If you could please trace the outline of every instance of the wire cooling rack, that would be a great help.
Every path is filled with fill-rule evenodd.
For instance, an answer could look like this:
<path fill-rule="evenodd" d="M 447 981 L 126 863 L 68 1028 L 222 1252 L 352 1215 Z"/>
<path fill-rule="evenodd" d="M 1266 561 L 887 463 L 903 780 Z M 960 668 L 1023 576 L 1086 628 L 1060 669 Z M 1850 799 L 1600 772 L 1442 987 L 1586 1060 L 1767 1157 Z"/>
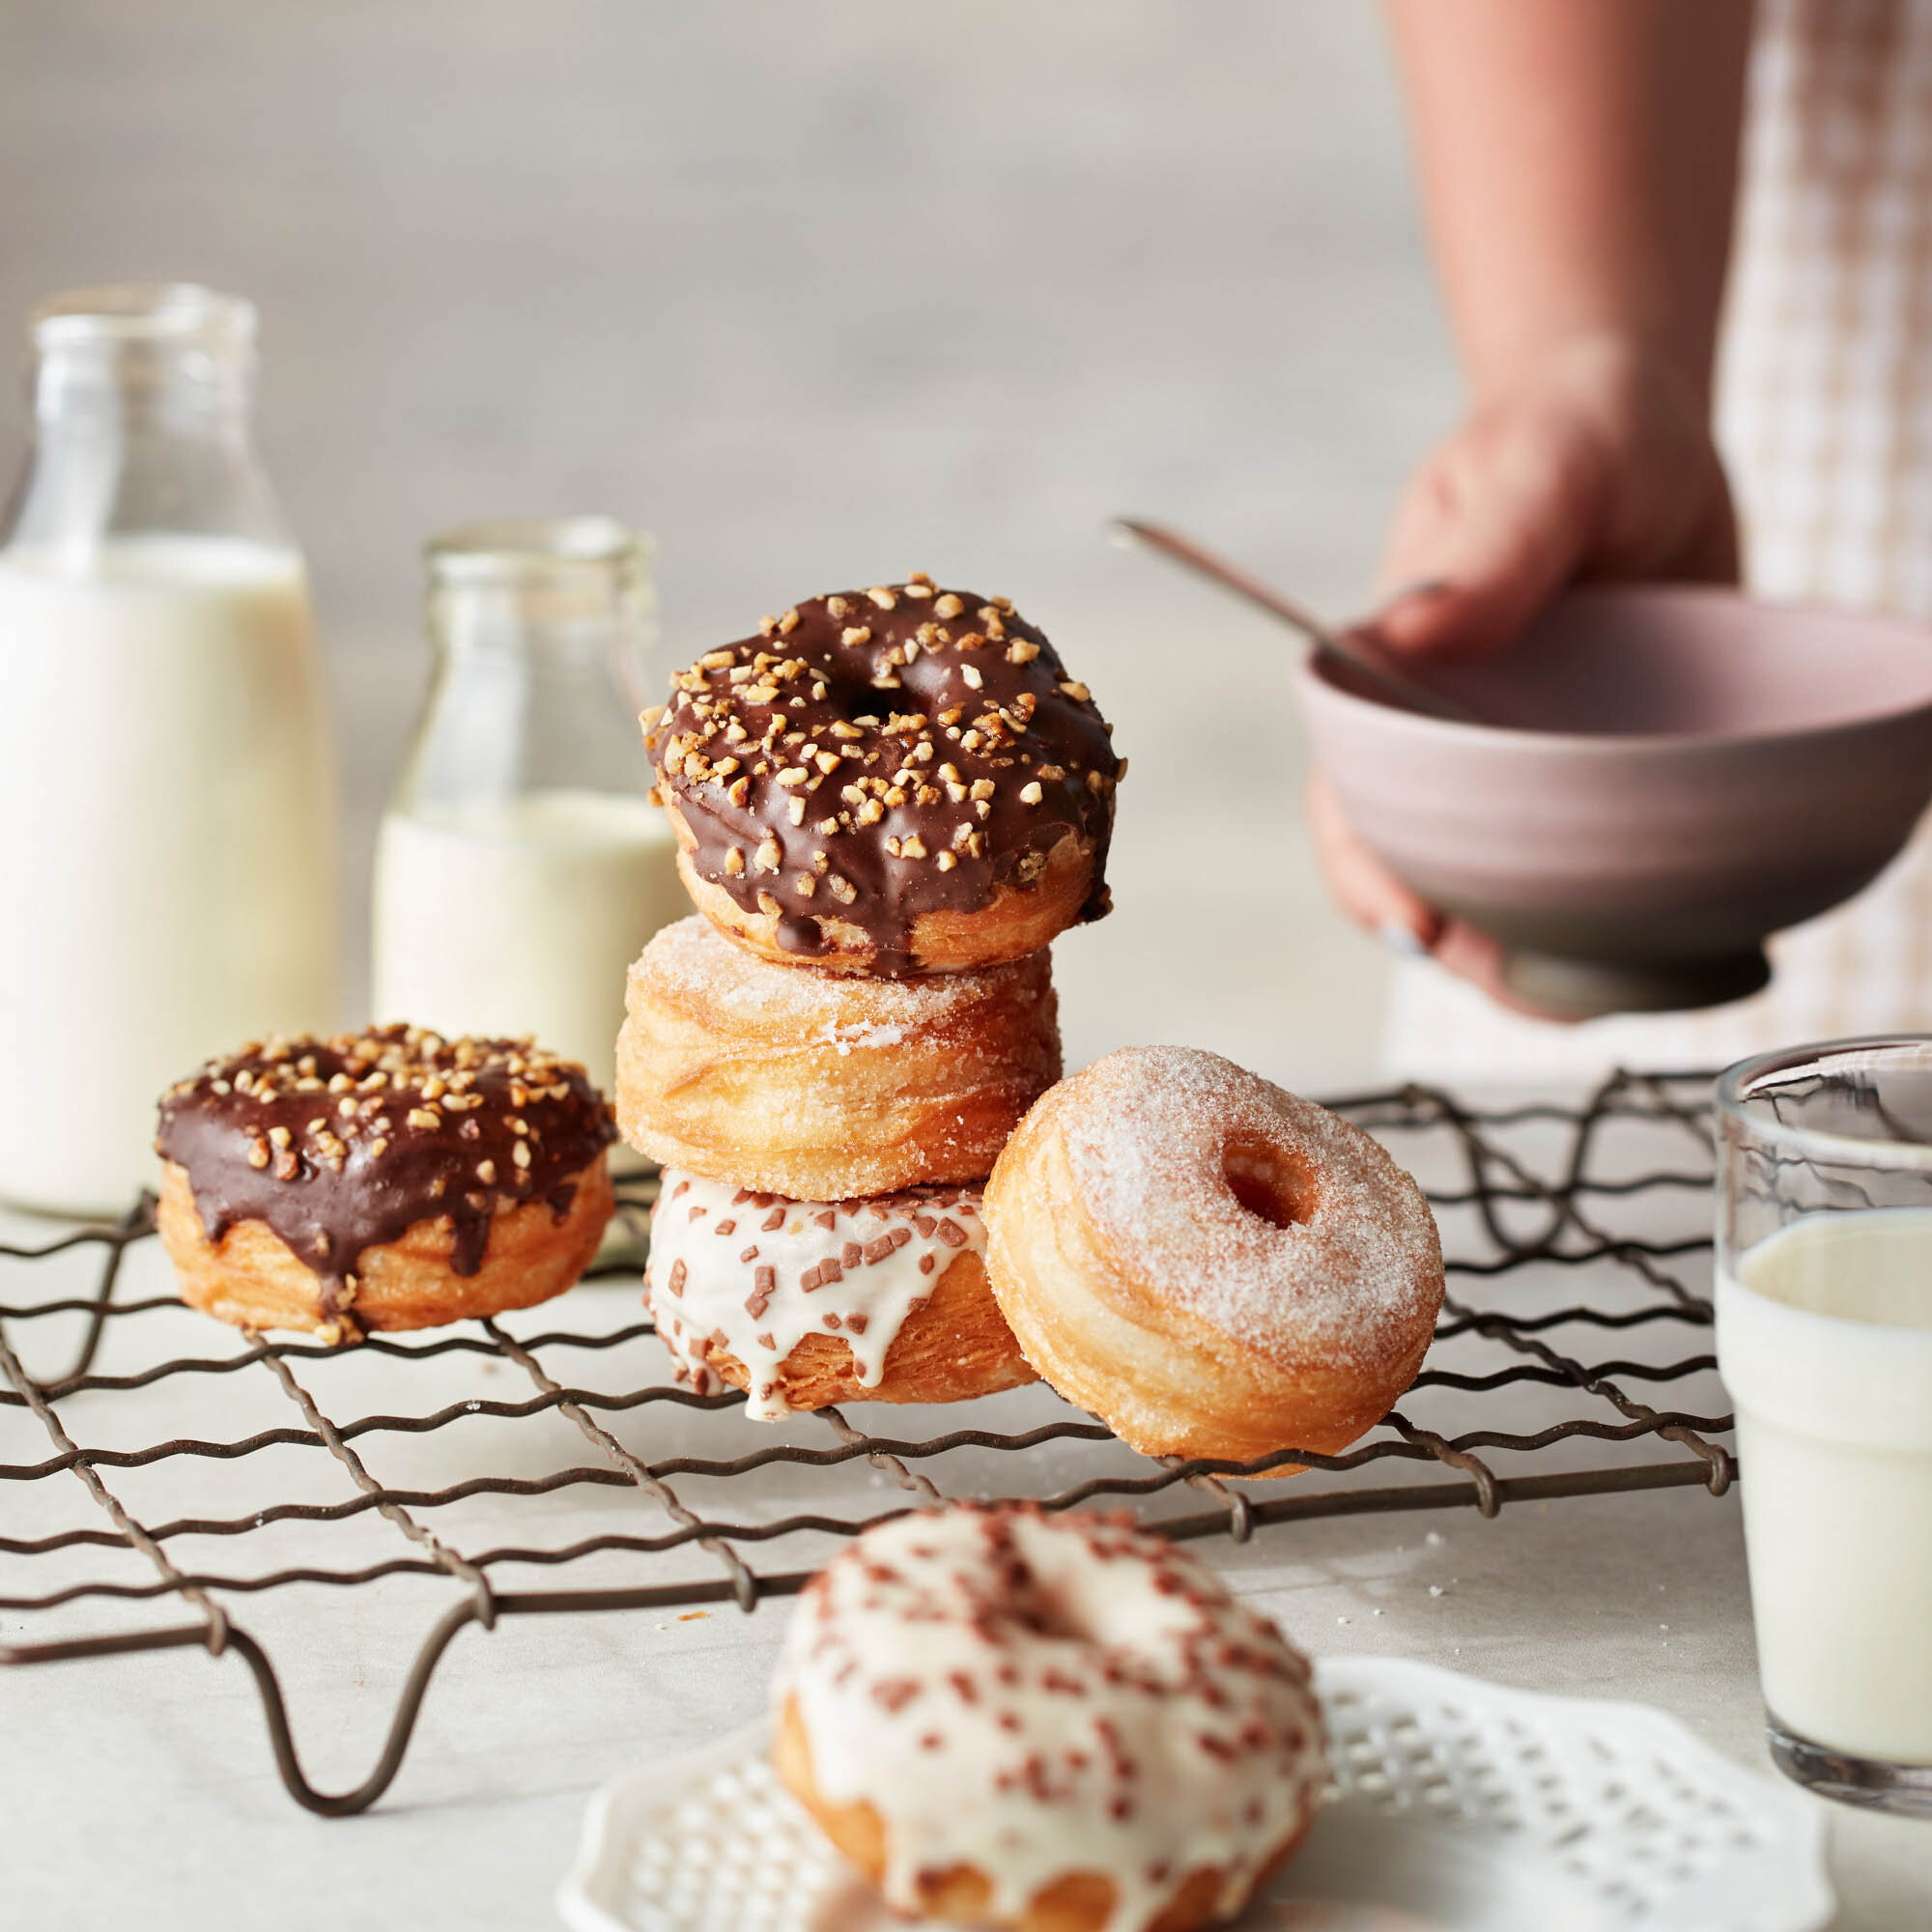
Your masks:
<path fill-rule="evenodd" d="M 437 1662 L 465 1626 L 557 1612 L 693 1605 L 794 1592 L 838 1542 L 884 1516 L 946 1496 L 1036 1496 L 1052 1508 L 1123 1504 L 1169 1537 L 1234 1536 L 1309 1516 L 1472 1505 L 1486 1517 L 1516 1501 L 1698 1483 L 1721 1494 L 1736 1472 L 1709 1344 L 1711 1148 L 1707 1075 L 1615 1075 L 1580 1104 L 1468 1108 L 1447 1093 L 1407 1087 L 1330 1103 L 1380 1138 L 1425 1183 L 1442 1229 L 1450 1288 L 1428 1364 L 1397 1411 L 1343 1456 L 1286 1451 L 1252 1464 L 1145 1460 L 1040 1385 L 952 1407 L 867 1406 L 862 1426 L 837 1408 L 765 1427 L 745 1420 L 741 1395 L 701 1397 L 674 1384 L 635 1289 L 654 1178 L 620 1183 L 619 1241 L 565 1301 L 432 1335 L 375 1337 L 349 1350 L 238 1334 L 179 1304 L 144 1200 L 120 1226 L 0 1250 L 0 1615 L 30 1639 L 0 1645 L 0 1664 L 22 1666 L 186 1646 L 241 1657 L 254 1675 L 281 1779 L 301 1805 L 330 1816 L 365 1809 L 396 1776 Z M 325 1793 L 303 1775 L 271 1647 L 240 1620 L 237 1605 L 398 1587 L 394 1578 L 429 1579 L 428 1624 L 374 1769 L 353 1789 Z M 1291 1484 L 1224 1482 L 1296 1462 L 1313 1467 Z"/>

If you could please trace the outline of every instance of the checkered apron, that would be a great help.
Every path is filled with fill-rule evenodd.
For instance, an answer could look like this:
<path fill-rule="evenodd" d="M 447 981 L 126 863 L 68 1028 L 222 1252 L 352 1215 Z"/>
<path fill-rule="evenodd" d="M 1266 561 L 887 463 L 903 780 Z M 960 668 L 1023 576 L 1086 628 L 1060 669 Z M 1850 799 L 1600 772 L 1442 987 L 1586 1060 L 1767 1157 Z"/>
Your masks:
<path fill-rule="evenodd" d="M 1759 594 L 1932 616 L 1932 0 L 1760 0 L 1751 66 L 1738 232 L 1719 370 L 1717 421 L 1743 526 L 1748 585 Z M 1773 983 L 1750 999 L 1694 1014 L 1618 1016 L 1570 1027 L 1508 1014 L 1425 960 L 1399 965 L 1383 1053 L 1388 1069 L 1404 1077 L 1520 1080 L 1594 1075 L 1615 1065 L 1655 1068 L 1719 1065 L 1758 1051 L 1809 1039 L 1898 1029 L 1932 1032 L 1932 822 L 1889 869 L 1851 903 L 1772 942 Z"/>

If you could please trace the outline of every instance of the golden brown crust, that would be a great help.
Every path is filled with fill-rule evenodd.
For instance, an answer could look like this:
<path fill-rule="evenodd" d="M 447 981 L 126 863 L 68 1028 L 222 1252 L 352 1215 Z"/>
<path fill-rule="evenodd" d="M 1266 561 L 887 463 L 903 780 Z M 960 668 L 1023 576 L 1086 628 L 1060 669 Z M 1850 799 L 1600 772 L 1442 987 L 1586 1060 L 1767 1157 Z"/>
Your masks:
<path fill-rule="evenodd" d="M 1046 948 L 1057 935 L 1081 922 L 1095 887 L 1100 845 L 1070 831 L 1048 850 L 1039 874 L 1028 886 L 999 885 L 987 904 L 972 910 L 939 909 L 914 919 L 908 950 L 917 975 L 969 972 L 1014 961 Z M 806 957 L 781 946 L 778 936 L 782 911 L 748 911 L 719 885 L 702 877 L 692 860 L 696 840 L 672 796 L 665 807 L 677 842 L 677 868 L 695 906 L 724 936 L 775 965 L 867 978 L 875 971 L 876 943 L 864 927 L 814 903 L 814 915 L 826 951 Z"/>
<path fill-rule="evenodd" d="M 851 1350 L 843 1339 L 830 1334 L 809 1334 L 794 1347 L 774 1377 L 789 1409 L 808 1410 L 844 1402 L 941 1403 L 966 1400 L 1037 1381 L 992 1295 L 980 1256 L 967 1251 L 956 1256 L 938 1279 L 929 1297 L 912 1310 L 887 1354 L 882 1381 L 870 1387 L 860 1382 Z M 737 1389 L 749 1389 L 750 1374 L 742 1360 L 724 1349 L 699 1340 L 693 1348 L 708 1367 Z"/>
<path fill-rule="evenodd" d="M 1165 1256 L 1160 1275 L 1128 1271 L 1121 1258 L 1133 1247 L 1098 1216 L 1073 1172 L 1067 1137 L 1087 1130 L 1085 1074 L 1064 1082 L 1036 1104 L 1009 1141 L 986 1185 L 987 1263 L 992 1290 L 1029 1361 L 1064 1397 L 1098 1415 L 1143 1454 L 1249 1462 L 1290 1447 L 1337 1454 L 1380 1420 L 1413 1380 L 1432 1340 L 1441 1288 L 1439 1249 L 1417 1259 L 1422 1273 L 1434 1268 L 1434 1295 L 1420 1294 L 1408 1311 L 1353 1334 L 1346 1350 L 1296 1335 L 1297 1311 L 1284 1308 L 1266 1348 L 1239 1338 L 1178 1302 L 1175 1292 L 1191 1267 L 1186 1252 Z M 1262 1473 L 1278 1478 L 1300 1473 L 1303 1465 L 1285 1465 Z M 1311 1196 L 1321 1193 L 1321 1175 L 1315 1173 Z"/>
<path fill-rule="evenodd" d="M 1102 1932 L 1115 1907 L 1115 1885 L 1106 1874 L 1070 1872 L 1037 1892 L 1017 1919 L 988 1919 L 987 1909 L 994 1888 L 985 1872 L 965 1865 L 920 1875 L 921 1904 L 927 1916 L 952 1923 L 1009 1926 L 1012 1932 Z M 886 1827 L 875 1807 L 867 1803 L 837 1804 L 820 1793 L 813 1776 L 810 1741 L 797 1698 L 787 1698 L 779 1715 L 772 1746 L 772 1763 L 781 1782 L 839 1852 L 876 1887 L 885 1877 L 889 1851 Z M 1206 1866 L 1190 1873 L 1147 1932 L 1197 1932 L 1214 1921 L 1223 1874 Z M 1256 1889 L 1297 1849 L 1311 1820 L 1307 1819 L 1270 1853 Z"/>
<path fill-rule="evenodd" d="M 1061 1073 L 1060 1040 L 1048 955 L 1043 952 L 983 974 L 924 982 L 863 981 L 764 964 L 719 939 L 703 922 L 692 919 L 660 932 L 630 971 L 626 1020 L 617 1043 L 617 1121 L 627 1143 L 660 1162 L 792 1199 L 842 1201 L 922 1184 L 977 1180 L 988 1171 L 1014 1123 Z"/>
<path fill-rule="evenodd" d="M 354 1298 L 342 1321 L 325 1309 L 319 1279 L 263 1221 L 241 1219 L 216 1245 L 208 1240 L 185 1168 L 170 1160 L 163 1163 L 156 1225 L 185 1303 L 243 1328 L 304 1330 L 331 1341 L 355 1339 L 356 1331 L 424 1328 L 536 1304 L 565 1292 L 589 1265 L 614 1207 L 606 1154 L 576 1176 L 571 1205 L 560 1219 L 545 1202 L 500 1207 L 493 1219 L 482 1264 L 474 1276 L 452 1271 L 453 1235 L 446 1216 L 418 1221 L 399 1239 L 363 1250 Z"/>

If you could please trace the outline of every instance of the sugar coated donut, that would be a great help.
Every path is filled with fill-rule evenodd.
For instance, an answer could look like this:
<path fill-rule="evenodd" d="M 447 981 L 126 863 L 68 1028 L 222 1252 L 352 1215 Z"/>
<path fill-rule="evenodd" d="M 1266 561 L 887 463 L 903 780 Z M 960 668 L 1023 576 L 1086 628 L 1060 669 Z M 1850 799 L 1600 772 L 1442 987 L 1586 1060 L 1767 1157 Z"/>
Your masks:
<path fill-rule="evenodd" d="M 1412 1380 L 1432 1338 L 1444 1285 L 1437 1227 L 1419 1188 L 1378 1143 L 1349 1122 L 1210 1053 L 1172 1046 L 1119 1050 L 1050 1091 L 1030 1112 L 1003 1151 L 985 1192 L 992 1288 L 1028 1358 L 1049 1383 L 1145 1453 L 1246 1462 L 1291 1447 L 1332 1455 L 1379 1420 Z"/>
<path fill-rule="evenodd" d="M 608 1106 L 580 1067 L 520 1041 L 455 1038 L 392 1025 L 328 1039 L 298 1037 L 252 1044 L 176 1086 L 161 1100 L 156 1149 L 164 1160 L 156 1221 L 185 1301 L 242 1327 L 306 1329 L 332 1341 L 356 1340 L 364 1330 L 417 1328 L 529 1305 L 562 1293 L 587 1266 L 613 1208 L 606 1150 L 615 1137 Z"/>
<path fill-rule="evenodd" d="M 980 1181 L 1026 1108 L 1059 1077 L 1062 1053 L 1047 952 L 980 972 L 900 981 L 864 980 L 775 966 L 723 940 L 705 921 L 695 917 L 661 930 L 630 971 L 626 1020 L 617 1044 L 618 1119 L 628 1143 L 661 1162 L 796 1199 L 840 1200 L 927 1182 Z"/>
<path fill-rule="evenodd" d="M 1104 870 L 1117 782 L 1125 771 L 1085 686 L 1069 677 L 1051 644 L 1004 599 L 941 589 L 918 573 L 907 582 L 810 599 L 763 623 L 759 635 L 710 652 L 675 679 L 670 704 L 643 718 L 684 879 L 697 909 L 738 943 L 773 960 L 886 977 L 980 969 L 1036 952 L 1065 927 L 1106 912 Z"/>
<path fill-rule="evenodd" d="M 1308 1662 L 1268 1622 L 1234 1600 L 1207 1567 L 1122 1518 L 957 1505 L 897 1518 L 867 1530 L 812 1578 L 787 1630 L 774 1687 L 774 1764 L 782 1781 L 898 1912 L 1037 1932 L 1186 1932 L 1236 1915 L 1257 1884 L 1300 1842 L 1325 1785 L 1325 1745 Z"/>
<path fill-rule="evenodd" d="M 795 1201 L 705 1179 L 667 1168 L 653 1224 L 644 1297 L 682 1379 L 707 1394 L 727 1383 L 748 1392 L 748 1414 L 762 1421 L 841 1401 L 947 1402 L 986 1394 L 1036 1380 L 987 1288 L 979 1188 L 922 1188 L 862 1201 Z"/>

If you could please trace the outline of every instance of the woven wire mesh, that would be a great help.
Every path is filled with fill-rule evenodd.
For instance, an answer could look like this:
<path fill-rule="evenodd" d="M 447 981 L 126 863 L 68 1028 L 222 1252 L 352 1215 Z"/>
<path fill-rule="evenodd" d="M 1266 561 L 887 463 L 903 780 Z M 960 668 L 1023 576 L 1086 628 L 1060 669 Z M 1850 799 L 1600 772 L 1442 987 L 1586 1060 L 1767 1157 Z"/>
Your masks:
<path fill-rule="evenodd" d="M 1033 1496 L 1051 1508 L 1124 1505 L 1169 1537 L 1250 1536 L 1308 1516 L 1470 1505 L 1489 1516 L 1512 1501 L 1697 1483 L 1720 1494 L 1735 1473 L 1710 1344 L 1711 1151 L 1707 1075 L 1615 1075 L 1580 1105 L 1467 1106 L 1442 1092 L 1407 1087 L 1330 1103 L 1380 1138 L 1424 1182 L 1443 1232 L 1449 1290 L 1429 1361 L 1399 1407 L 1363 1440 L 1337 1457 L 1288 1450 L 1251 1464 L 1142 1459 L 1042 1385 L 951 1407 L 865 1406 L 860 1421 L 830 1408 L 766 1428 L 745 1420 L 741 1395 L 700 1396 L 675 1384 L 635 1291 L 654 1178 L 621 1182 L 620 1239 L 567 1301 L 435 1334 L 374 1337 L 350 1350 L 227 1331 L 173 1296 L 146 1200 L 119 1227 L 0 1248 L 0 1612 L 22 1638 L 0 1647 L 0 1663 L 19 1666 L 188 1645 L 239 1655 L 254 1672 L 282 1780 L 300 1804 L 329 1815 L 360 1810 L 383 1794 L 402 1761 L 430 1675 L 457 1632 L 507 1616 L 697 1605 L 794 1592 L 839 1541 L 885 1516 L 946 1496 Z M 400 1578 L 431 1579 L 430 1621 L 374 1769 L 355 1789 L 323 1793 L 301 1772 L 270 1647 L 240 1619 L 268 1597 L 371 1589 Z M 1293 1483 L 1223 1480 L 1308 1463 Z"/>

